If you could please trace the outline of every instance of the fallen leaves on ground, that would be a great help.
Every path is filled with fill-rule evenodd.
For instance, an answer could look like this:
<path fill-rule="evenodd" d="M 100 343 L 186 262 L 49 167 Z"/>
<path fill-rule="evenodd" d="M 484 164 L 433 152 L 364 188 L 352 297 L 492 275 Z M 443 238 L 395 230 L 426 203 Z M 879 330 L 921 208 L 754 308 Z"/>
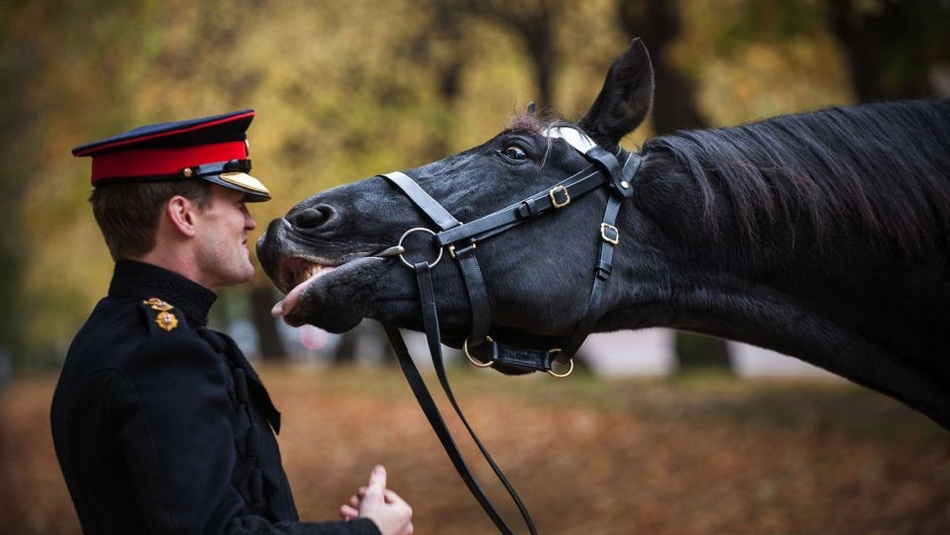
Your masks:
<path fill-rule="evenodd" d="M 583 375 L 563 380 L 541 377 L 507 378 L 492 372 L 452 369 L 450 378 L 469 421 L 525 502 L 541 534 L 757 534 L 945 535 L 950 532 L 950 433 L 893 400 L 844 382 L 823 380 L 745 380 L 720 376 L 667 379 L 601 379 Z M 283 416 L 282 453 L 303 520 L 335 520 L 338 507 L 365 481 L 374 463 L 388 468 L 390 486 L 413 505 L 416 534 L 487 534 L 498 533 L 461 482 L 397 369 L 332 368 L 261 366 L 262 375 Z M 19 380 L 0 393 L 0 513 L 6 533 L 75 535 L 81 533 L 53 453 L 47 414 L 55 378 Z M 527 533 L 516 511 L 445 402 L 440 405 L 475 474 L 517 533 Z M 439 389 L 434 377 L 427 377 L 434 390 Z"/>

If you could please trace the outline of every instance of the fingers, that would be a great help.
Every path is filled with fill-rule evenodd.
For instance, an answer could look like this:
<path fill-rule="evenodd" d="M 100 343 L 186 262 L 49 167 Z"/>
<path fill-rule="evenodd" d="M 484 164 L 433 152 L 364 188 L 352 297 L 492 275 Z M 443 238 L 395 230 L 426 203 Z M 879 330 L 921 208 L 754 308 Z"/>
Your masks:
<path fill-rule="evenodd" d="M 352 520 L 359 517 L 359 510 L 348 505 L 342 505 L 340 508 L 340 517 L 344 520 Z"/>
<path fill-rule="evenodd" d="M 388 489 L 383 489 L 383 498 L 385 503 L 403 502 L 404 501 L 395 491 Z M 369 487 L 360 487 L 357 492 L 357 495 L 351 497 L 350 503 L 355 507 L 366 496 Z"/>
<path fill-rule="evenodd" d="M 372 507 L 383 504 L 385 499 L 384 497 L 386 481 L 386 471 L 381 465 L 377 465 L 372 471 L 369 480 L 368 486 L 360 489 L 358 493 L 360 499 L 359 510 L 364 511 L 367 506 Z"/>
<path fill-rule="evenodd" d="M 376 465 L 372 471 L 369 480 L 369 487 L 380 491 L 381 492 L 386 489 L 387 476 L 385 468 L 381 465 Z"/>
<path fill-rule="evenodd" d="M 383 466 L 377 465 L 373 469 L 370 475 L 368 485 L 359 489 L 356 494 L 350 498 L 349 503 L 340 506 L 340 514 L 343 519 L 350 520 L 359 517 L 364 517 L 373 521 L 383 535 L 411 535 L 414 530 L 412 523 L 412 508 L 395 492 L 386 488 L 387 480 L 387 474 Z"/>
<path fill-rule="evenodd" d="M 364 495 L 365 495 L 367 488 L 362 486 L 358 491 L 358 494 L 350 497 L 347 504 L 342 505 L 340 508 L 340 516 L 345 520 L 350 520 L 359 517 L 359 509 Z"/>

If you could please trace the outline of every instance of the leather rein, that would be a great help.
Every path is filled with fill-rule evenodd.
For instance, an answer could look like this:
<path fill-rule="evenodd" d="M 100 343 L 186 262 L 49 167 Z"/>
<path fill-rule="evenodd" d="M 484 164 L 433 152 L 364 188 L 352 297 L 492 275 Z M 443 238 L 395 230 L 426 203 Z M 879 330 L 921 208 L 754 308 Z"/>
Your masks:
<path fill-rule="evenodd" d="M 573 357 L 593 328 L 598 318 L 607 280 L 610 276 L 614 249 L 620 238 L 615 222 L 621 204 L 633 194 L 633 180 L 642 162 L 642 156 L 620 149 L 616 156 L 599 146 L 577 127 L 564 125 L 547 128 L 545 137 L 562 139 L 592 162 L 590 166 L 562 180 L 550 188 L 530 196 L 519 202 L 465 224 L 459 221 L 406 174 L 397 172 L 380 175 L 405 193 L 440 230 L 434 231 L 426 227 L 411 228 L 402 235 L 398 245 L 386 251 L 387 255 L 398 255 L 402 263 L 415 272 L 421 304 L 424 330 L 435 371 L 446 396 L 482 454 L 517 506 L 531 534 L 536 535 L 537 531 L 527 510 L 514 489 L 489 454 L 465 418 L 448 383 L 442 351 L 442 340 L 430 271 L 441 261 L 445 250 L 458 263 L 470 302 L 472 326 L 463 344 L 464 353 L 473 364 L 480 367 L 502 366 L 523 372 L 544 371 L 557 377 L 566 377 L 573 369 Z M 547 213 L 564 209 L 576 199 L 601 187 L 607 187 L 610 192 L 599 231 L 600 251 L 594 266 L 595 275 L 586 311 L 571 337 L 560 340 L 561 347 L 546 349 L 522 348 L 500 343 L 491 337 L 491 314 L 487 290 L 475 253 L 477 243 Z M 407 380 L 419 404 L 461 478 L 502 534 L 513 533 L 483 491 L 467 466 L 417 368 L 398 329 L 394 325 L 383 324 Z M 433 261 L 406 259 L 406 237 L 416 233 L 429 234 L 438 254 Z"/>

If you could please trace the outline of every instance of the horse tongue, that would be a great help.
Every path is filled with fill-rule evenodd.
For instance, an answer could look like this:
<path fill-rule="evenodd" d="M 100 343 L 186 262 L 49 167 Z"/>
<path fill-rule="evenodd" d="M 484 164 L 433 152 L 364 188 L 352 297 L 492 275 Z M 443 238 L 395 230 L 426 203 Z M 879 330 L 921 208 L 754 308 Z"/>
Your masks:
<path fill-rule="evenodd" d="M 302 345 L 309 350 L 316 351 L 322 348 L 327 342 L 329 337 L 327 332 L 312 325 L 304 324 L 299 329 L 300 340 Z"/>
<path fill-rule="evenodd" d="M 281 317 L 286 315 L 292 311 L 300 297 L 306 288 L 313 280 L 329 271 L 333 269 L 332 267 L 324 267 L 315 274 L 292 289 L 285 295 L 284 299 L 275 304 L 271 311 L 272 316 L 277 317 Z"/>
<path fill-rule="evenodd" d="M 299 284 L 286 294 L 285 298 L 275 304 L 271 311 L 272 316 L 277 317 L 281 317 L 292 311 L 304 290 L 317 275 L 314 276 Z M 324 346 L 328 339 L 328 333 L 312 325 L 306 324 L 299 327 L 299 333 L 301 344 L 306 348 L 314 351 L 318 350 Z"/>

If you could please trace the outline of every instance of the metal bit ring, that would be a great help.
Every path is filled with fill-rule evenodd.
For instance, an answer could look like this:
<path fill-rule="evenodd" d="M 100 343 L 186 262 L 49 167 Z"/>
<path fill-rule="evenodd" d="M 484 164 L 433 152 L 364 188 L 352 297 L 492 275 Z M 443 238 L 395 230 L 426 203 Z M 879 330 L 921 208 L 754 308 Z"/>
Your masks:
<path fill-rule="evenodd" d="M 403 248 L 402 252 L 399 253 L 399 258 L 405 265 L 411 269 L 414 269 L 414 264 L 410 263 L 404 256 L 405 252 L 405 248 L 403 247 L 403 243 L 407 236 L 415 232 L 426 232 L 435 237 L 436 232 L 424 227 L 414 227 L 404 232 L 399 241 L 398 246 Z M 434 268 L 440 261 L 443 255 L 444 249 L 439 248 L 439 253 L 437 258 L 432 262 L 428 264 L 428 268 Z"/>

